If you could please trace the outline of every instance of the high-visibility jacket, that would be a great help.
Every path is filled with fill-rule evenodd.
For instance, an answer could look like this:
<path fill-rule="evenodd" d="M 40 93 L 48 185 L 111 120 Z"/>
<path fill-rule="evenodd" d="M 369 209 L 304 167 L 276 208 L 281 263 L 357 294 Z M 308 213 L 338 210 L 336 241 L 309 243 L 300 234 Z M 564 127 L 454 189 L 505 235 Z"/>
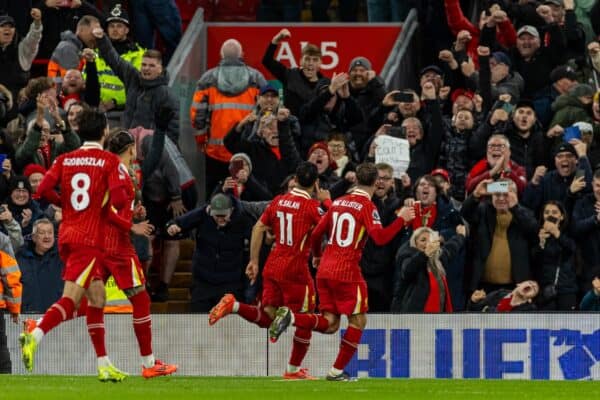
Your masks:
<path fill-rule="evenodd" d="M 106 297 L 106 303 L 104 309 L 104 313 L 132 313 L 133 309 L 131 304 L 124 292 L 118 288 L 113 276 L 110 276 L 105 285 Z"/>
<path fill-rule="evenodd" d="M 48 64 L 48 77 L 52 77 L 56 85 L 60 85 L 68 69 L 77 69 L 82 71 L 85 65 L 85 61 L 81 58 L 80 54 L 84 45 L 74 33 L 70 31 L 61 32 L 61 40 L 55 49 Z"/>
<path fill-rule="evenodd" d="M 0 250 L 0 309 L 7 309 L 8 312 L 12 314 L 20 314 L 22 293 L 21 274 L 16 259 L 4 251 Z"/>
<path fill-rule="evenodd" d="M 107 102 L 113 100 L 118 108 L 122 108 L 125 106 L 126 96 L 125 85 L 111 69 L 103 58 L 97 56 L 96 60 L 96 64 L 100 88 L 100 98 L 101 102 Z M 131 64 L 138 70 L 140 70 L 142 61 L 142 57 L 146 50 L 135 44 L 135 50 L 134 50 L 121 54 L 120 57 Z"/>
<path fill-rule="evenodd" d="M 259 71 L 247 66 L 240 60 L 223 59 L 218 66 L 206 72 L 199 80 L 197 86 L 190 109 L 190 115 L 192 126 L 197 129 L 195 137 L 197 145 L 206 144 L 206 155 L 222 162 L 228 162 L 232 154 L 224 147 L 223 140 L 227 133 L 254 108 L 260 87 L 266 85 L 266 80 Z"/>

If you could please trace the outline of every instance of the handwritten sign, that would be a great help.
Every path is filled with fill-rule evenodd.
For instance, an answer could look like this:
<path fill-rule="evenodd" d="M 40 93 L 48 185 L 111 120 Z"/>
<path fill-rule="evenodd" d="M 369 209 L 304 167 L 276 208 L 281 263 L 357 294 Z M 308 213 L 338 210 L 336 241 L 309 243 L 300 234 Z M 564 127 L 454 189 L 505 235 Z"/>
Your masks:
<path fill-rule="evenodd" d="M 377 164 L 381 162 L 391 165 L 394 171 L 393 174 L 394 178 L 400 179 L 407 169 L 410 162 L 410 157 L 409 144 L 407 140 L 385 135 L 381 135 L 376 138 L 375 160 Z"/>

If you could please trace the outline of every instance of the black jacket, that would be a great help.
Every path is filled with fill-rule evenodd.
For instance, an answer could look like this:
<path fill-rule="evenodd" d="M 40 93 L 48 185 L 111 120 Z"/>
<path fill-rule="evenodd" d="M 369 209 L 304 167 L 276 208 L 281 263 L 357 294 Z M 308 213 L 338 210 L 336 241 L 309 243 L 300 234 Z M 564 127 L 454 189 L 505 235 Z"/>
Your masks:
<path fill-rule="evenodd" d="M 491 249 L 496 225 L 496 210 L 490 202 L 484 200 L 480 202 L 471 195 L 467 197 L 461 210 L 463 216 L 470 224 L 473 240 L 472 262 L 473 266 L 469 287 L 471 291 L 478 288 L 484 271 L 486 261 Z M 522 282 L 531 278 L 530 255 L 531 245 L 537 240 L 538 224 L 531 211 L 518 204 L 509 210 L 512 214 L 512 220 L 507 233 L 508 242 L 511 256 L 511 267 L 512 279 L 514 283 Z"/>
<path fill-rule="evenodd" d="M 361 89 L 354 89 L 351 85 L 350 88 L 351 97 L 354 99 L 360 110 L 362 115 L 362 121 L 350 127 L 350 131 L 358 152 L 362 149 L 369 138 L 375 132 L 369 127 L 368 122 L 369 117 L 373 111 L 381 102 L 386 94 L 384 81 L 379 77 L 375 77 L 368 82 L 367 86 Z"/>
<path fill-rule="evenodd" d="M 318 83 L 327 82 L 330 80 L 319 73 L 318 74 L 319 80 L 315 82 L 309 82 L 299 68 L 289 68 L 275 59 L 275 53 L 277 45 L 270 43 L 263 57 L 262 62 L 266 69 L 270 72 L 283 84 L 285 105 L 293 115 L 299 116 L 300 110 L 303 104 L 316 95 L 315 90 Z"/>
<path fill-rule="evenodd" d="M 557 278 L 556 287 L 558 294 L 562 294 L 577 293 L 577 283 L 574 262 L 576 247 L 575 242 L 568 236 L 566 232 L 562 232 L 558 239 L 551 236 L 546 240 L 543 250 L 539 245 L 533 249 L 534 273 L 535 278 L 539 285 L 541 291 L 546 286 L 554 284 L 556 278 Z M 558 271 L 558 278 L 556 276 Z"/>
<path fill-rule="evenodd" d="M 594 277 L 600 276 L 600 236 L 600 222 L 598 221 L 594 207 L 596 200 L 594 194 L 592 193 L 585 196 L 580 200 L 576 202 L 572 218 L 572 223 L 573 237 L 578 240 L 582 261 L 582 277 L 584 286 L 583 289 L 588 291 L 591 287 L 591 282 Z"/>
<path fill-rule="evenodd" d="M 410 177 L 412 182 L 416 182 L 418 178 L 431 172 L 437 164 L 440 151 L 443 132 L 443 124 L 440 104 L 438 100 L 426 100 L 424 114 L 429 115 L 430 121 L 428 128 L 426 122 L 422 120 L 424 131 L 423 138 L 410 148 L 410 161 L 409 166 L 406 172 Z"/>
<path fill-rule="evenodd" d="M 164 106 L 169 108 L 175 112 L 174 117 L 169 124 L 166 132 L 167 136 L 177 144 L 179 136 L 179 100 L 168 86 L 169 81 L 166 72 L 157 78 L 152 80 L 143 79 L 139 71 L 129 63 L 119 56 L 106 35 L 97 41 L 98 48 L 102 57 L 124 84 L 127 92 L 125 108 L 122 118 L 123 126 L 127 129 L 141 126 L 147 129 L 155 129 L 155 118 L 160 108 Z"/>
<path fill-rule="evenodd" d="M 175 219 L 175 223 L 185 231 L 196 229 L 196 245 L 192 260 L 192 270 L 194 280 L 217 285 L 238 282 L 242 282 L 248 255 L 246 241 L 249 241 L 253 224 L 251 219 L 235 209 L 231 217 L 231 221 L 224 228 L 219 228 L 213 218 L 208 214 L 206 206 L 191 211 Z"/>
<path fill-rule="evenodd" d="M 270 191 L 272 197 L 278 193 L 280 185 L 288 175 L 294 172 L 295 168 L 283 155 L 283 151 L 281 151 L 281 159 L 279 159 L 264 140 L 243 140 L 240 133 L 236 131 L 234 126 L 224 138 L 224 144 L 227 150 L 233 154 L 242 152 L 247 154 L 252 161 L 253 165 L 252 175 L 259 183 Z M 282 136 L 287 132 L 287 136 L 291 138 L 289 131 L 290 129 L 288 122 L 279 122 L 278 126 L 280 141 Z"/>
<path fill-rule="evenodd" d="M 395 284 L 392 308 L 392 312 L 423 312 L 430 291 L 429 276 L 427 269 L 428 258 L 424 253 L 406 244 L 399 251 L 395 261 L 396 268 L 400 270 L 400 280 Z M 440 256 L 440 261 L 446 271 L 450 268 L 451 261 L 461 250 L 464 246 L 465 241 L 465 237 L 461 235 L 456 235 L 451 239 L 446 241 L 442 248 L 442 252 Z M 447 298 L 451 297 L 451 293 L 447 293 Z"/>

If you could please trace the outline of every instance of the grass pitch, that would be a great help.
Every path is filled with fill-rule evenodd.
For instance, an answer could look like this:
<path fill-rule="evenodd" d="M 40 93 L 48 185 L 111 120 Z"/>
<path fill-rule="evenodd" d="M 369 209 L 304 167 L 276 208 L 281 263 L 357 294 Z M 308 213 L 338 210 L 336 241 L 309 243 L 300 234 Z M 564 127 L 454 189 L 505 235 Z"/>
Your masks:
<path fill-rule="evenodd" d="M 372 399 L 428 399 L 460 400 L 475 399 L 479 400 L 502 399 L 548 400 L 561 399 L 598 399 L 600 394 L 600 382 L 529 381 L 397 379 L 374 379 L 362 378 L 354 382 L 300 381 L 286 381 L 276 378 L 186 377 L 162 377 L 146 381 L 139 377 L 130 377 L 122 383 L 100 383 L 95 377 L 83 376 L 0 376 L 0 387 L 7 400 L 45 400 L 50 399 L 71 400 L 121 400 L 138 399 L 142 400 L 161 399 L 194 400 L 207 399 L 282 400 L 287 399 L 320 400 L 342 399 L 346 400 L 357 399 L 363 400 Z"/>

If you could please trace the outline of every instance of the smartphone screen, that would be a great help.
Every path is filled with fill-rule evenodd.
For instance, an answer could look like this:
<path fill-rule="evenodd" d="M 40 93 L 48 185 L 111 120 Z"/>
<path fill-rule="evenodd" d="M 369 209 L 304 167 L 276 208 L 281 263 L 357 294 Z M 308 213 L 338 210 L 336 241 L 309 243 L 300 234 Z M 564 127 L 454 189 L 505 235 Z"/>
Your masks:
<path fill-rule="evenodd" d="M 574 177 L 575 179 L 580 178 L 585 176 L 585 171 L 582 169 L 577 169 Z"/>
<path fill-rule="evenodd" d="M 497 181 L 489 183 L 488 182 L 486 189 L 488 193 L 508 193 L 509 183 L 510 182 L 504 181 Z"/>
<path fill-rule="evenodd" d="M 558 219 L 556 217 L 552 216 L 548 216 L 546 219 L 546 221 L 550 222 L 555 224 L 558 223 Z"/>
<path fill-rule="evenodd" d="M 414 97 L 412 93 L 408 92 L 399 92 L 393 94 L 392 99 L 395 101 L 403 103 L 411 103 L 414 101 Z"/>
<path fill-rule="evenodd" d="M 229 171 L 231 175 L 231 177 L 236 178 L 240 170 L 243 169 L 244 165 L 244 161 L 240 159 L 236 159 L 236 160 L 231 161 L 229 167 Z"/>

